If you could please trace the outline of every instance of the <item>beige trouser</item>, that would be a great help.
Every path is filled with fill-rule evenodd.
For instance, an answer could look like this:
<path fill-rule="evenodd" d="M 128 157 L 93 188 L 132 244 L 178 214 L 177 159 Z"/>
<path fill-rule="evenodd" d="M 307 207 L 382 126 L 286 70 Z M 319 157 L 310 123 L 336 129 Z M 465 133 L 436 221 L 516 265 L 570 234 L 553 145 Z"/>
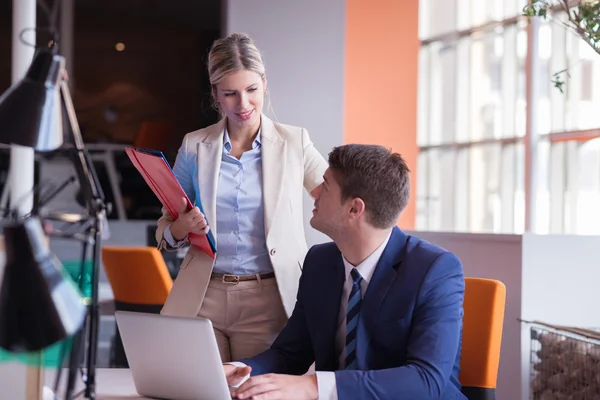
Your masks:
<path fill-rule="evenodd" d="M 216 279 L 211 279 L 202 306 L 198 315 L 211 320 L 219 348 L 222 362 L 234 361 L 254 356 L 269 348 L 287 322 L 287 317 L 283 307 L 275 278 L 240 282 L 236 284 L 228 284 Z"/>

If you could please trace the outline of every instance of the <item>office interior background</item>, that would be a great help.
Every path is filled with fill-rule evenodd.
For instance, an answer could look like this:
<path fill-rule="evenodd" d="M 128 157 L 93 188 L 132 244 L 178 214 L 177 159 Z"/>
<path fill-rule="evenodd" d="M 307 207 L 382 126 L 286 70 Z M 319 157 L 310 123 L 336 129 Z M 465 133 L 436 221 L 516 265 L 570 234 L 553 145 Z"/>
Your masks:
<path fill-rule="evenodd" d="M 233 32 L 247 32 L 265 56 L 269 93 L 266 114 L 280 122 L 307 127 L 316 146 L 325 156 L 334 145 L 357 142 L 383 144 L 404 155 L 412 171 L 412 199 L 398 226 L 454 252 L 463 260 L 466 275 L 502 280 L 508 288 L 498 380 L 498 399 L 531 398 L 531 328 L 520 320 L 538 320 L 553 324 L 593 328 L 600 327 L 600 318 L 593 308 L 600 300 L 595 287 L 600 278 L 597 260 L 600 242 L 600 97 L 600 55 L 557 21 L 529 20 L 522 15 L 526 0 L 371 0 L 306 0 L 299 2 L 256 0 L 125 0 L 65 0 L 72 16 L 61 21 L 61 52 L 66 55 L 77 116 L 111 208 L 106 245 L 152 246 L 155 223 L 160 214 L 160 204 L 123 152 L 124 145 L 141 144 L 163 151 L 171 163 L 185 133 L 216 122 L 220 118 L 211 105 L 205 62 L 212 40 Z M 0 0 L 0 93 L 11 86 L 12 16 L 16 1 Z M 103 272 L 101 282 L 102 319 L 100 337 L 99 366 L 108 367 L 114 354 L 114 323 L 111 285 Z M 59 181 L 73 173 L 70 162 L 57 153 L 36 157 L 35 182 Z M 71 187 L 46 206 L 51 210 L 80 210 L 77 188 Z M 66 264 L 79 258 L 78 246 L 53 238 L 50 248 Z M 6 188 L 9 149 L 3 147 L 0 165 L 0 189 Z M 308 245 L 326 241 L 326 237 L 310 228 L 306 219 Z M 36 19 L 38 27 L 47 24 L 43 2 L 38 2 Z M 179 255 L 164 255 L 171 272 L 176 274 Z M 35 35 L 38 46 L 51 39 L 42 30 Z M 565 82 L 561 90 L 553 86 L 556 72 Z M 305 215 L 309 216 L 313 201 L 305 196 Z"/>

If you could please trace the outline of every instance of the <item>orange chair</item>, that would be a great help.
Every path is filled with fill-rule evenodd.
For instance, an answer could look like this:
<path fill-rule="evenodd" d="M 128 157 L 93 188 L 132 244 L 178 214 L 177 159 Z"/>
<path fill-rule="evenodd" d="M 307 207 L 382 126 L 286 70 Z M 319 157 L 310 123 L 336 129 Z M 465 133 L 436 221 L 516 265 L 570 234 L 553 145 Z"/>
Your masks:
<path fill-rule="evenodd" d="M 116 310 L 153 313 L 159 313 L 173 284 L 173 282 L 161 253 L 155 247 L 123 247 L 105 246 L 102 250 L 102 259 L 105 272 L 113 291 Z M 120 336 L 117 327 L 111 353 L 111 366 L 118 367 L 127 367 L 127 361 L 125 357 Z"/>
<path fill-rule="evenodd" d="M 459 380 L 462 385 L 462 392 L 470 400 L 491 400 L 495 399 L 505 307 L 506 287 L 502 282 L 496 280 L 479 278 L 465 278 L 465 292 L 463 326 L 462 349 Z"/>

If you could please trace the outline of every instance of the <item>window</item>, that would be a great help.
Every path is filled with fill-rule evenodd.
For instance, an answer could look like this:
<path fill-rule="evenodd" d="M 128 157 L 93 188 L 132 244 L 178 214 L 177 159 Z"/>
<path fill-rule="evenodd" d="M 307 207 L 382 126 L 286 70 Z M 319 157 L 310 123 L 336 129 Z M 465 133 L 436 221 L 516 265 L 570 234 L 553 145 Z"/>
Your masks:
<path fill-rule="evenodd" d="M 417 169 L 417 229 L 501 233 L 522 233 L 527 229 L 527 221 L 533 221 L 528 230 L 538 233 L 600 234 L 600 137 L 600 95 L 600 57 L 579 38 L 557 23 L 545 22 L 530 25 L 519 15 L 527 0 L 421 0 L 418 143 L 420 150 Z M 568 75 L 561 74 L 566 81 L 564 94 L 552 85 L 553 74 L 568 68 Z M 527 36 L 538 39 L 530 55 Z M 532 185 L 528 192 L 526 174 L 530 169 Z M 526 153 L 526 143 L 533 143 L 532 152 Z M 528 115 L 527 102 L 535 105 Z M 528 170 L 529 158 L 535 162 Z"/>

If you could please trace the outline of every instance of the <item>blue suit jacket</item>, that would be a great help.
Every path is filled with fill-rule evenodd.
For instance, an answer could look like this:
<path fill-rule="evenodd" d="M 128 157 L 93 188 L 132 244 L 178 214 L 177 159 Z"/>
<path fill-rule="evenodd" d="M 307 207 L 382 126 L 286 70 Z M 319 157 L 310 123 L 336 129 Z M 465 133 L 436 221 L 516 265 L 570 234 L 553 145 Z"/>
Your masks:
<path fill-rule="evenodd" d="M 462 265 L 455 255 L 420 239 L 405 234 L 399 228 L 394 228 L 389 241 L 378 263 L 363 299 L 357 335 L 357 359 L 360 371 L 338 371 L 338 355 L 333 351 L 345 272 L 341 254 L 333 242 L 312 247 L 306 255 L 295 308 L 287 324 L 270 349 L 244 362 L 252 367 L 252 376 L 267 373 L 295 374 L 304 374 L 314 361 L 317 371 L 335 371 L 337 391 L 339 399 L 405 399 L 416 400 L 439 399 L 447 400 L 464 399 L 458 379 L 461 344 L 464 290 L 465 286 Z"/>

